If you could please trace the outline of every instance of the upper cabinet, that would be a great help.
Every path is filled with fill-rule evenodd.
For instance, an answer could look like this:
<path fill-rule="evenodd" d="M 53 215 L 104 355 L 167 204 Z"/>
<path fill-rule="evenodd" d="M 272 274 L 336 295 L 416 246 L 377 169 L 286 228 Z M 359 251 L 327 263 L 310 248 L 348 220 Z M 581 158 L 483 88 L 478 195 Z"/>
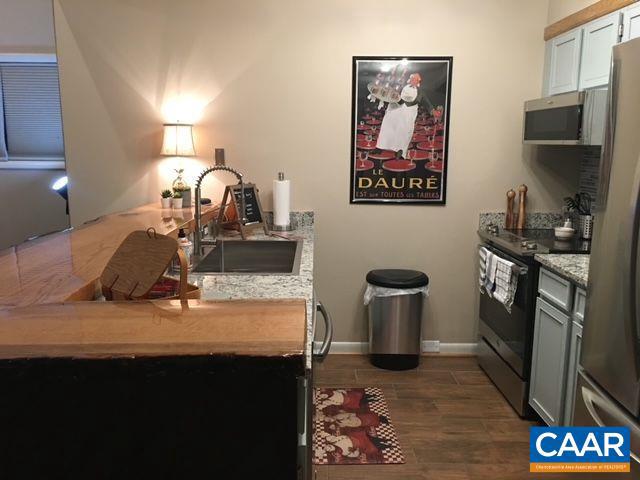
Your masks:
<path fill-rule="evenodd" d="M 590 22 L 583 27 L 583 43 L 579 73 L 579 90 L 590 88 L 603 86 L 608 83 L 611 63 L 612 47 L 618 42 L 621 18 L 619 11 L 614 13 Z"/>
<path fill-rule="evenodd" d="M 636 4 L 626 8 L 623 12 L 623 24 L 622 41 L 627 41 L 636 38 L 640 37 L 640 4 Z"/>
<path fill-rule="evenodd" d="M 608 84 L 611 62 L 612 47 L 621 41 L 625 41 L 640 37 L 640 1 L 629 6 L 598 18 L 567 32 L 554 37 L 547 41 L 546 48 L 543 95 L 552 95 L 593 88 L 604 87 Z"/>
<path fill-rule="evenodd" d="M 578 90 L 580 57 L 582 42 L 582 28 L 578 28 L 549 40 L 550 56 L 548 75 L 548 94 L 553 95 Z"/>

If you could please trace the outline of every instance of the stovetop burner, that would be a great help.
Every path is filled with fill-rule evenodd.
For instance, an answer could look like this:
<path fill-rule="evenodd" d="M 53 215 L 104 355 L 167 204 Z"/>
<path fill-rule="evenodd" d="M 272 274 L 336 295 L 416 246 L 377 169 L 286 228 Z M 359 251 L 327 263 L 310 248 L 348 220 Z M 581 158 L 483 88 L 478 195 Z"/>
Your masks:
<path fill-rule="evenodd" d="M 537 253 L 556 253 L 579 254 L 586 254 L 590 253 L 591 241 L 580 239 L 578 234 L 569 240 L 555 240 L 554 229 L 535 229 L 509 230 L 491 226 L 484 230 L 480 230 L 479 233 L 482 238 L 499 246 L 517 255 L 533 255 Z"/>

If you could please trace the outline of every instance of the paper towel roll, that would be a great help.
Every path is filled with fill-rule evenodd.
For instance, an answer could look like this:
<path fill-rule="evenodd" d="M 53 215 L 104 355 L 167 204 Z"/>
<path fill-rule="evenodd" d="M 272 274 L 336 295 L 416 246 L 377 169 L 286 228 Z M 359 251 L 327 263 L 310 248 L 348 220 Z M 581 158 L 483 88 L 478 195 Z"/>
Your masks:
<path fill-rule="evenodd" d="M 290 180 L 273 180 L 273 201 L 274 225 L 281 227 L 289 226 L 290 222 Z"/>

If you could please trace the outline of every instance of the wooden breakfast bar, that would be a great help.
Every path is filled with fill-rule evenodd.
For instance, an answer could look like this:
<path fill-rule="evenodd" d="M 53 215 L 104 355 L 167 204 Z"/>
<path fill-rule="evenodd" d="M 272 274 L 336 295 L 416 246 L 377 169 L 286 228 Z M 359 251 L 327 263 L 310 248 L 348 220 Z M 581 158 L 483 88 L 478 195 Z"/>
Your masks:
<path fill-rule="evenodd" d="M 298 382 L 305 375 L 306 307 L 305 300 L 154 300 L 123 302 L 93 301 L 101 271 L 122 240 L 132 231 L 153 227 L 160 233 L 176 236 L 178 228 L 189 228 L 193 213 L 187 209 L 178 215 L 150 205 L 108 216 L 74 230 L 58 233 L 0 252 L 0 270 L 4 277 L 0 290 L 0 478 L 94 479 L 253 478 L 296 478 L 300 423 Z"/>

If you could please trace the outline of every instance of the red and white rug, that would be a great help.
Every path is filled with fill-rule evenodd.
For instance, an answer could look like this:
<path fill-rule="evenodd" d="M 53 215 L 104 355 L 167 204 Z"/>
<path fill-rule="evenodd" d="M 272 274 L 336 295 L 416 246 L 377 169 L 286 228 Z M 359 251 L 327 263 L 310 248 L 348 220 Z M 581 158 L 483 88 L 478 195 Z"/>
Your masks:
<path fill-rule="evenodd" d="M 403 464 L 405 460 L 389 417 L 389 411 L 381 389 L 368 387 L 366 388 L 314 388 L 314 397 L 313 463 L 319 465 L 354 464 Z"/>

